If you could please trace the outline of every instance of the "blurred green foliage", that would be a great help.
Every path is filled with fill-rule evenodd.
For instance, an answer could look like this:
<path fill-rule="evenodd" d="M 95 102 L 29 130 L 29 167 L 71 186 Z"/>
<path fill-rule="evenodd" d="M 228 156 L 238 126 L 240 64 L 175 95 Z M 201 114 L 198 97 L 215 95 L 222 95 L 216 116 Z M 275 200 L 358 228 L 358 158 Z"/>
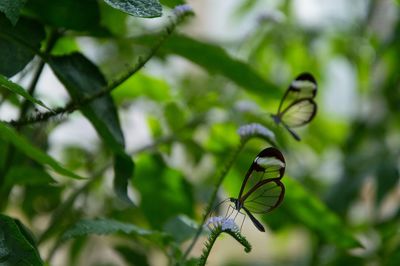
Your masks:
<path fill-rule="evenodd" d="M 184 260 L 188 245 L 195 235 L 222 168 L 230 166 L 217 195 L 217 202 L 231 196 L 236 197 L 245 174 L 256 154 L 275 140 L 285 156 L 287 165 L 285 178 L 286 194 L 282 207 L 260 218 L 278 240 L 276 246 L 284 250 L 302 232 L 303 253 L 273 254 L 269 262 L 247 254 L 245 263 L 227 255 L 223 265 L 397 265 L 400 260 L 400 187 L 399 183 L 400 141 L 400 11 L 398 1 L 362 1 L 362 8 L 353 2 L 339 1 L 348 10 L 344 19 L 335 7 L 322 3 L 313 10 L 303 1 L 262 1 L 244 0 L 230 9 L 216 10 L 229 14 L 220 18 L 213 11 L 207 14 L 212 26 L 221 18 L 228 19 L 235 30 L 205 37 L 196 33 L 203 26 L 201 2 L 194 5 L 195 16 L 180 20 L 188 6 L 171 9 L 181 0 L 104 1 L 96 0 L 74 1 L 29 0 L 25 1 L 1 1 L 0 6 L 0 181 L 0 265 L 17 265 L 22 257 L 26 265 L 52 265 L 64 260 L 64 265 L 195 265 L 200 251 L 195 250 Z M 276 113 L 280 99 L 293 78 L 305 71 L 313 73 L 318 83 L 318 115 L 307 127 L 296 129 L 303 141 L 296 142 L 285 129 L 273 123 L 269 114 Z M 238 128 L 251 123 L 263 125 L 275 138 L 250 139 L 242 148 Z M 86 118 L 91 127 L 77 126 L 68 131 L 68 126 Z M 60 96 L 54 87 L 62 87 L 68 96 Z M 88 141 L 91 130 L 97 134 Z M 314 14 L 320 18 L 310 24 Z M 251 25 L 243 30 L 239 25 Z M 100 238 L 91 235 L 108 235 Z M 236 159 L 231 165 L 229 158 Z"/>

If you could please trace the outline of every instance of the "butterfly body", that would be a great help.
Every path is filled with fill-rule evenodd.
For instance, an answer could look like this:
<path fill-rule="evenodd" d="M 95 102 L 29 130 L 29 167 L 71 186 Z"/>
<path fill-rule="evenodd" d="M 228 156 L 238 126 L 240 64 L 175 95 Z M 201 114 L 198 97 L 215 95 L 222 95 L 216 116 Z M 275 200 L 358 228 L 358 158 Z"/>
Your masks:
<path fill-rule="evenodd" d="M 317 110 L 317 105 L 314 100 L 317 92 L 317 83 L 314 77 L 309 73 L 302 73 L 294 80 L 292 82 L 286 91 L 280 103 L 277 114 L 270 115 L 276 124 L 282 124 L 296 140 L 300 141 L 300 138 L 292 128 L 301 126 L 307 124 L 315 117 Z"/>
<path fill-rule="evenodd" d="M 260 231 L 264 232 L 265 230 L 261 223 L 256 219 L 252 213 L 266 213 L 271 211 L 280 205 L 283 199 L 285 191 L 284 184 L 279 180 L 283 177 L 285 169 L 285 160 L 280 151 L 275 148 L 271 147 L 265 149 L 259 153 L 251 165 L 242 184 L 238 197 L 228 199 L 234 204 L 234 208 L 238 211 L 243 209 L 250 218 L 253 223 Z"/>

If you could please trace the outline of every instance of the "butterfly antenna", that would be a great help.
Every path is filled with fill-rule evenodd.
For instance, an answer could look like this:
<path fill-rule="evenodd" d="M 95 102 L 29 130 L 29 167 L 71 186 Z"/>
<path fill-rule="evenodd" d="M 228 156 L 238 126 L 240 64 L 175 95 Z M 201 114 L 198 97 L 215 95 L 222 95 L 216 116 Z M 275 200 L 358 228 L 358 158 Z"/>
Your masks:
<path fill-rule="evenodd" d="M 224 203 L 226 203 L 226 202 L 231 200 L 228 198 L 220 202 L 215 206 L 208 212 L 207 217 L 210 216 L 211 216 L 212 212 L 213 214 L 217 208 Z"/>

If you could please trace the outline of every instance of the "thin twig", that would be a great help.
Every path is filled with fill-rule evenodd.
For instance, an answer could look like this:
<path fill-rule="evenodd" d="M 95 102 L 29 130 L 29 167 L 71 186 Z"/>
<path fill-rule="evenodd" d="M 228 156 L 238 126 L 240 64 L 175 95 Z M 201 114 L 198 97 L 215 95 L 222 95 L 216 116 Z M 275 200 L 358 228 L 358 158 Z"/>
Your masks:
<path fill-rule="evenodd" d="M 159 49 L 172 34 L 177 26 L 184 18 L 193 13 L 189 12 L 183 12 L 181 13 L 176 13 L 176 19 L 171 21 L 169 25 L 165 28 L 164 32 L 160 37 L 158 41 L 150 50 L 144 57 L 140 57 L 135 65 L 125 73 L 120 76 L 120 77 L 103 88 L 95 93 L 89 96 L 82 99 L 78 102 L 77 101 L 68 103 L 65 107 L 61 107 L 57 108 L 52 111 L 43 112 L 38 114 L 33 117 L 25 119 L 21 121 L 13 121 L 6 122 L 14 126 L 19 126 L 31 124 L 39 122 L 46 121 L 51 118 L 58 115 L 73 112 L 79 109 L 83 106 L 91 102 L 96 99 L 106 95 L 116 88 L 137 72 L 142 69 L 147 62 L 157 53 Z"/>

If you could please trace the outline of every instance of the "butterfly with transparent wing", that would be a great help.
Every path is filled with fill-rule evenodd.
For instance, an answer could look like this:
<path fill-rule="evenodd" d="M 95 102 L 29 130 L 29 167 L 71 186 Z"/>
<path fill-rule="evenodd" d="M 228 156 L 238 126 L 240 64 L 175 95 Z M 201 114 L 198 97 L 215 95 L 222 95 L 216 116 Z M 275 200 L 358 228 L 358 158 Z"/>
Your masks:
<path fill-rule="evenodd" d="M 282 154 L 277 148 L 270 147 L 261 151 L 254 160 L 246 174 L 239 193 L 238 198 L 228 198 L 234 205 L 234 209 L 239 212 L 242 208 L 249 217 L 258 230 L 264 232 L 265 230 L 262 224 L 254 217 L 253 213 L 258 214 L 266 213 L 270 212 L 279 206 L 284 198 L 285 188 L 282 182 L 280 181 L 284 174 L 285 170 L 285 160 Z"/>
<path fill-rule="evenodd" d="M 301 126 L 307 124 L 315 117 L 317 110 L 317 105 L 314 100 L 317 92 L 317 82 L 311 73 L 301 73 L 295 80 L 294 79 L 286 91 L 280 103 L 277 114 L 273 114 L 272 117 L 277 124 L 281 123 L 296 140 L 300 141 L 300 137 L 292 128 Z"/>

